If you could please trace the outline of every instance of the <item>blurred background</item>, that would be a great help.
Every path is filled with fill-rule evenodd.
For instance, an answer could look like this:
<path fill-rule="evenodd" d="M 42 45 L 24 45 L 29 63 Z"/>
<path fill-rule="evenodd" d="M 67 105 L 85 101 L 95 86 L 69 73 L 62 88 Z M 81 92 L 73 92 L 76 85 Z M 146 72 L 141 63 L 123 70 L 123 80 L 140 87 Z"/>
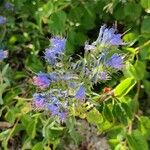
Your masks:
<path fill-rule="evenodd" d="M 139 47 L 150 39 L 150 0 L 12 0 L 8 1 L 4 0 L 0 0 L 0 16 L 5 17 L 6 20 L 0 20 L 0 48 L 8 51 L 9 54 L 7 59 L 0 65 L 2 71 L 5 78 L 5 85 L 1 83 L 0 90 L 0 98 L 1 102 L 0 117 L 0 136 L 1 146 L 16 150 L 21 149 L 26 149 L 41 150 L 42 149 L 41 143 L 50 139 L 49 145 L 44 148 L 46 150 L 50 150 L 50 144 L 53 150 L 61 143 L 59 138 L 66 135 L 67 142 L 77 135 L 73 132 L 72 135 L 67 137 L 67 131 L 64 132 L 62 127 L 53 128 L 48 136 L 46 133 L 49 128 L 48 123 L 40 113 L 31 111 L 31 98 L 35 88 L 33 87 L 31 78 L 33 74 L 46 69 L 43 59 L 43 52 L 49 45 L 49 39 L 55 35 L 59 35 L 67 38 L 66 55 L 70 56 L 78 54 L 83 56 L 84 50 L 84 45 L 86 41 L 92 42 L 97 38 L 101 25 L 105 24 L 109 27 L 113 26 L 118 29 L 118 33 L 123 34 L 123 40 L 128 43 L 133 48 L 126 48 L 126 51 L 133 52 L 135 47 Z M 146 68 L 147 72 L 146 77 L 142 80 L 145 88 L 140 97 L 140 106 L 142 110 L 141 113 L 146 116 L 150 116 L 150 73 L 150 46 L 146 46 L 140 50 L 139 56 L 140 60 L 146 64 Z M 146 120 L 146 124 L 150 125 L 150 120 Z M 75 140 L 76 145 L 80 143 L 78 140 Z M 57 149 L 64 150 L 63 146 Z"/>

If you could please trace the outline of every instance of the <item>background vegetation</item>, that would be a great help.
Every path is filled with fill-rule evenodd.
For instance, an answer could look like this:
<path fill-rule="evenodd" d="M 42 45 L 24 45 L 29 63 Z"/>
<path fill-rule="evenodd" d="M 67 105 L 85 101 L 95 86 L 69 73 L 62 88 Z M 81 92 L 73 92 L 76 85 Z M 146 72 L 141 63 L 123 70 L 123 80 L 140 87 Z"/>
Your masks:
<path fill-rule="evenodd" d="M 150 15 L 150 0 L 14 0 L 8 1 L 2 0 L 0 3 L 0 15 L 7 17 L 7 22 L 0 26 L 0 47 L 8 51 L 9 55 L 7 59 L 0 63 L 0 102 L 1 106 L 0 113 L 0 134 L 1 148 L 8 149 L 27 149 L 38 150 L 58 149 L 62 149 L 62 137 L 67 139 L 66 141 L 73 141 L 78 145 L 82 140 L 78 138 L 78 134 L 75 130 L 76 120 L 71 117 L 66 124 L 59 125 L 49 117 L 41 112 L 35 111 L 32 107 L 32 95 L 35 91 L 35 88 L 32 84 L 32 76 L 37 72 L 46 70 L 46 66 L 43 60 L 43 53 L 45 48 L 49 46 L 49 39 L 55 35 L 60 35 L 67 38 L 67 42 L 66 55 L 70 56 L 78 54 L 82 56 L 84 51 L 84 43 L 89 40 L 94 41 L 97 37 L 101 25 L 106 24 L 109 26 L 116 26 L 119 33 L 123 33 L 123 38 L 126 43 L 130 42 L 128 46 L 121 49 L 134 59 L 127 63 L 126 67 L 121 75 L 105 84 L 98 85 L 95 89 L 98 93 L 103 93 L 103 88 L 107 86 L 113 88 L 117 86 L 118 95 L 121 95 L 119 103 L 114 105 L 108 101 L 100 104 L 99 108 L 88 114 L 88 122 L 96 125 L 100 133 L 107 133 L 108 141 L 112 149 L 119 150 L 131 149 L 132 150 L 148 150 L 150 145 L 150 83 Z M 100 125 L 98 120 L 93 115 L 102 115 L 105 121 Z"/>

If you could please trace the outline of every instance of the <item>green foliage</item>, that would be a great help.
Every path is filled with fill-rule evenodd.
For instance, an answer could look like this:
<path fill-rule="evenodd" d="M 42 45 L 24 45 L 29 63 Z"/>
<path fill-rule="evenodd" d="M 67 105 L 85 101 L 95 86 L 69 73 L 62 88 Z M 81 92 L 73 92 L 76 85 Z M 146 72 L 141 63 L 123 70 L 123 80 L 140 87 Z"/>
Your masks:
<path fill-rule="evenodd" d="M 134 130 L 131 135 L 127 135 L 127 138 L 129 146 L 131 150 L 136 150 L 134 149 L 139 150 L 148 150 L 148 145 L 146 141 L 139 131 L 138 130 Z"/>
<path fill-rule="evenodd" d="M 134 86 L 136 84 L 136 80 L 135 82 L 134 78 L 130 77 L 131 78 L 128 78 L 122 81 L 121 82 L 114 90 L 115 97 L 116 96 L 122 97 L 125 96 L 127 94 L 129 93 L 127 92 L 131 92 L 130 91 Z"/>
<path fill-rule="evenodd" d="M 141 6 L 145 9 L 145 11 L 149 13 L 150 11 L 150 1 L 148 0 L 141 0 L 140 2 Z"/>
<path fill-rule="evenodd" d="M 145 74 L 145 66 L 144 62 L 138 61 L 137 60 L 133 66 L 131 63 L 127 63 L 126 68 L 128 69 L 125 70 L 127 75 L 134 78 L 136 80 L 142 80 L 144 78 Z"/>
<path fill-rule="evenodd" d="M 148 144 L 150 137 L 150 85 L 150 70 L 149 66 L 150 60 L 150 15 L 150 0 L 144 0 L 121 1 L 117 0 L 99 0 L 91 1 L 81 0 L 77 1 L 73 0 L 9 0 L 14 6 L 14 10 L 7 10 L 4 6 L 5 0 L 0 1 L 0 9 L 1 15 L 7 17 L 7 23 L 3 26 L 0 25 L 0 47 L 9 51 L 9 58 L 0 63 L 0 103 L 1 107 L 0 112 L 0 140 L 2 149 L 24 149 L 41 150 L 56 149 L 65 138 L 78 144 L 83 141 L 80 135 L 76 130 L 78 118 L 85 119 L 91 124 L 95 124 L 99 132 L 106 132 L 109 138 L 108 141 L 112 149 L 119 150 L 124 150 L 128 149 L 135 150 L 149 150 Z M 46 66 L 43 62 L 43 51 L 49 44 L 49 38 L 56 34 L 67 37 L 67 45 L 66 54 L 68 58 L 71 55 L 82 55 L 84 44 L 88 39 L 95 40 L 99 30 L 99 27 L 104 24 L 113 25 L 117 26 L 120 33 L 123 33 L 123 38 L 127 45 L 123 46 L 121 52 L 126 53 L 127 55 L 125 66 L 122 74 L 114 75 L 113 79 L 104 85 L 103 83 L 93 88 L 93 93 L 96 97 L 89 97 L 88 107 L 81 106 L 76 109 L 72 108 L 70 116 L 65 124 L 59 123 L 57 119 L 47 114 L 42 116 L 42 112 L 36 111 L 32 106 L 32 93 L 36 91 L 32 85 L 32 75 L 37 72 L 46 70 Z M 103 87 L 110 86 L 112 91 L 107 93 L 103 93 Z M 14 142 L 19 140 L 19 144 Z M 11 141 L 14 141 L 11 147 Z M 134 108 L 136 104 L 137 109 Z"/>
<path fill-rule="evenodd" d="M 149 25 L 150 23 L 150 17 L 149 16 L 145 16 L 144 21 L 143 19 L 141 30 L 142 34 L 144 34 L 148 37 L 150 37 L 149 35 L 150 33 Z"/>
<path fill-rule="evenodd" d="M 49 25 L 49 29 L 50 29 L 52 34 L 59 35 L 65 33 L 65 29 L 66 21 L 67 17 L 65 12 L 64 11 L 60 11 L 56 13 L 51 16 L 51 21 L 50 19 L 48 23 Z"/>
<path fill-rule="evenodd" d="M 103 117 L 102 116 L 98 111 L 97 109 L 93 109 L 87 113 L 87 119 L 89 123 L 99 124 L 100 123 L 103 121 Z"/>

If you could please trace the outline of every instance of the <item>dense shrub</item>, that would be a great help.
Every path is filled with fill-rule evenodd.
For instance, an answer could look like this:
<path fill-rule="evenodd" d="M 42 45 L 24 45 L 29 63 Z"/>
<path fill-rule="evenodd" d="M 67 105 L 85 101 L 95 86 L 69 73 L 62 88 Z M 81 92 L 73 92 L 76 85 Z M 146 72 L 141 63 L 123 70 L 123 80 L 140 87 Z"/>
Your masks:
<path fill-rule="evenodd" d="M 58 149 L 62 149 L 63 144 L 66 144 L 68 139 L 76 144 L 80 144 L 83 140 L 79 138 L 80 133 L 76 131 L 76 126 L 79 118 L 86 120 L 88 123 L 96 126 L 97 132 L 106 133 L 110 145 L 112 149 L 118 149 L 149 150 L 150 128 L 149 108 L 150 104 L 150 70 L 149 66 L 150 62 L 150 19 L 149 15 L 150 11 L 150 5 L 149 0 L 113 0 L 48 0 L 14 0 L 8 1 L 2 0 L 0 3 L 0 66 L 0 103 L 1 107 L 0 112 L 1 119 L 0 124 L 0 134 L 1 148 L 8 149 Z"/>

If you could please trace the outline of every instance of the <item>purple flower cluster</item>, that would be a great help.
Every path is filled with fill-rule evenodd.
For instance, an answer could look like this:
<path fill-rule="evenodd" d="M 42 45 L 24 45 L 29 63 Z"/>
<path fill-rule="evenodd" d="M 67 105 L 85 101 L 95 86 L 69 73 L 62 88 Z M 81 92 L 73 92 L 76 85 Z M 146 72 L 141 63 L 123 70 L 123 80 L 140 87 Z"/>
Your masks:
<path fill-rule="evenodd" d="M 90 81 L 94 84 L 95 84 L 100 81 L 100 82 L 104 82 L 110 79 L 109 75 L 108 75 L 107 71 L 106 71 L 100 70 L 102 71 L 97 71 L 96 73 L 91 76 L 91 80 Z"/>
<path fill-rule="evenodd" d="M 48 110 L 50 111 L 52 116 L 56 116 L 59 117 L 62 122 L 65 121 L 66 118 L 68 113 L 68 104 L 69 92 L 67 91 L 63 91 L 60 89 L 52 89 L 47 93 L 35 93 L 33 96 L 33 105 L 39 110 Z M 56 85 L 57 81 L 59 81 L 61 82 L 61 80 L 65 82 L 68 86 L 68 87 L 73 89 L 77 89 L 78 85 L 72 80 L 74 78 L 72 74 L 71 73 L 69 78 L 69 73 L 63 75 L 59 77 L 57 73 L 49 73 L 51 74 L 42 73 L 40 72 L 37 76 L 33 77 L 33 81 L 34 85 L 35 85 L 41 89 L 43 89 L 48 88 L 51 84 L 53 81 Z M 74 97 L 76 98 L 74 99 L 84 100 L 85 98 L 85 89 L 82 85 L 77 91 Z M 63 98 L 65 101 L 64 103 L 62 100 Z M 57 83 L 60 84 L 59 82 Z"/>
<path fill-rule="evenodd" d="M 49 74 L 40 72 L 41 73 L 39 73 L 35 76 L 33 78 L 33 84 L 40 88 L 40 89 L 44 89 L 49 87 L 51 83 L 55 82 L 59 80 L 59 78 L 58 74 L 54 72 L 50 73 Z"/>
<path fill-rule="evenodd" d="M 38 75 L 33 77 L 33 81 L 34 85 L 38 86 L 40 89 L 44 89 L 48 87 L 49 87 L 50 83 L 50 79 L 49 79 L 47 74 L 45 73 L 41 73 L 41 72 L 37 74 Z"/>
<path fill-rule="evenodd" d="M 49 48 L 46 49 L 44 54 L 45 54 L 44 58 L 50 63 L 48 64 L 55 65 L 57 63 L 57 59 L 60 58 L 60 57 L 63 53 L 65 49 L 66 41 L 66 39 L 64 38 L 56 37 L 54 38 L 53 38 L 50 40 L 51 44 Z"/>
<path fill-rule="evenodd" d="M 0 16 L 0 25 L 4 25 L 5 24 L 7 20 L 6 17 Z"/>
<path fill-rule="evenodd" d="M 58 98 L 49 94 L 48 95 L 44 93 L 35 93 L 33 96 L 33 105 L 36 109 L 41 110 L 49 110 L 52 115 L 52 116 L 56 116 L 59 117 L 62 122 L 64 122 L 66 118 L 67 114 L 68 110 L 67 112 L 68 107 L 67 109 L 68 104 L 67 103 L 63 103 L 59 100 L 58 99 Z"/>
<path fill-rule="evenodd" d="M 4 50 L 0 49 L 0 61 L 1 61 L 5 58 L 7 58 L 8 54 L 8 52 L 6 51 L 2 51 Z"/>
<path fill-rule="evenodd" d="M 105 81 L 109 79 L 109 76 L 107 72 L 105 71 L 101 71 L 100 74 L 100 80 Z"/>
<path fill-rule="evenodd" d="M 111 56 L 112 57 L 108 59 L 106 63 L 106 65 L 115 69 L 121 70 L 122 69 L 124 65 L 123 66 L 123 62 L 124 64 L 122 56 L 118 54 L 114 54 Z"/>
<path fill-rule="evenodd" d="M 85 89 L 83 85 L 81 85 L 79 89 L 77 91 L 75 97 L 75 99 L 84 100 L 85 100 Z"/>
<path fill-rule="evenodd" d="M 62 122 L 64 122 L 67 116 L 67 105 L 68 107 L 67 103 L 64 104 L 61 102 L 55 97 L 51 97 L 51 102 L 52 103 L 48 104 L 48 108 L 53 116 L 58 116 Z"/>
<path fill-rule="evenodd" d="M 34 106 L 40 109 L 45 110 L 49 110 L 52 116 L 60 117 L 59 118 L 63 123 L 66 119 L 69 110 L 68 108 L 73 102 L 74 104 L 74 99 L 79 100 L 83 103 L 86 98 L 86 85 L 91 87 L 98 82 L 104 82 L 110 79 L 111 71 L 117 71 L 122 69 L 124 65 L 124 61 L 122 55 L 118 54 L 119 53 L 112 54 L 111 49 L 116 47 L 120 45 L 125 45 L 121 38 L 121 34 L 116 34 L 116 29 L 112 28 L 108 28 L 107 29 L 105 25 L 100 28 L 100 31 L 97 40 L 90 45 L 87 42 L 85 45 L 86 54 L 84 58 L 77 61 L 78 62 L 73 62 L 69 61 L 69 67 L 68 62 L 62 61 L 62 57 L 64 53 L 66 43 L 66 39 L 58 37 L 51 38 L 50 43 L 51 43 L 50 47 L 45 50 L 44 57 L 48 63 L 49 61 L 51 73 L 44 73 L 40 72 L 35 76 L 33 78 L 33 84 L 45 91 L 41 93 L 35 93 L 33 96 L 33 100 Z M 59 65 L 56 64 L 60 61 Z M 86 51 L 91 50 L 88 52 Z"/>
<path fill-rule="evenodd" d="M 110 45 L 115 46 L 123 45 L 125 44 L 122 40 L 121 38 L 121 34 L 116 34 L 116 29 L 112 28 L 106 28 L 106 25 L 103 25 L 100 29 L 98 37 L 96 41 L 96 44 L 101 44 L 103 46 L 107 45 L 112 46 Z"/>
<path fill-rule="evenodd" d="M 36 93 L 33 95 L 33 103 L 34 107 L 41 110 L 45 108 L 46 104 L 46 98 L 45 100 L 44 96 L 40 95 L 42 94 Z"/>
<path fill-rule="evenodd" d="M 60 118 L 61 121 L 64 121 L 67 115 L 67 109 L 68 111 L 67 105 L 68 107 L 67 99 L 69 96 L 67 91 L 62 91 L 61 87 L 58 89 L 52 89 L 53 85 L 52 84 L 53 82 L 55 86 L 56 85 L 61 84 L 62 81 L 65 82 L 68 87 L 72 84 L 69 83 L 76 84 L 72 81 L 76 79 L 76 77 L 74 74 L 67 72 L 59 72 L 59 70 L 57 74 L 54 70 L 54 72 L 48 73 L 43 73 L 41 72 L 37 74 L 37 75 L 33 77 L 33 84 L 35 85 L 42 90 L 52 86 L 50 92 L 49 90 L 48 95 L 43 93 L 35 93 L 33 96 L 33 103 L 36 108 L 45 110 L 46 109 L 50 111 L 52 115 L 52 116 L 56 116 Z M 44 55 L 45 53 L 45 59 L 53 66 L 57 63 L 60 58 L 61 61 L 61 56 L 63 55 L 66 43 L 66 39 L 65 38 L 61 38 L 57 37 L 56 38 L 52 38 L 50 41 L 51 43 L 50 48 L 46 49 Z M 62 99 L 65 99 L 66 101 L 64 104 Z M 72 88 L 77 88 L 77 86 L 73 86 Z M 59 81 L 61 82 L 56 82 Z"/>
<path fill-rule="evenodd" d="M 117 34 L 116 32 L 117 30 L 113 28 L 106 28 L 106 25 L 103 25 L 100 29 L 99 34 L 97 40 L 90 45 L 87 43 L 85 43 L 85 50 L 87 51 L 96 49 L 98 45 L 99 46 L 100 45 L 102 47 L 117 46 L 121 45 L 125 45 L 126 44 L 122 41 L 121 36 L 122 36 L 121 34 Z"/>
<path fill-rule="evenodd" d="M 90 81 L 94 84 L 100 81 L 105 81 L 110 79 L 110 77 L 109 75 L 112 69 L 121 70 L 124 66 L 124 60 L 122 56 L 120 54 L 116 53 L 112 55 L 111 49 L 121 45 L 125 45 L 121 38 L 121 34 L 117 34 L 116 31 L 116 29 L 112 28 L 106 28 L 106 25 L 103 25 L 100 29 L 98 37 L 96 41 L 95 41 L 90 45 L 87 43 L 85 43 L 85 49 L 89 58 L 90 59 L 85 61 L 88 62 L 84 67 L 83 65 L 83 70 L 88 70 L 88 75 L 90 79 Z M 112 46 L 114 47 L 111 47 Z"/>

